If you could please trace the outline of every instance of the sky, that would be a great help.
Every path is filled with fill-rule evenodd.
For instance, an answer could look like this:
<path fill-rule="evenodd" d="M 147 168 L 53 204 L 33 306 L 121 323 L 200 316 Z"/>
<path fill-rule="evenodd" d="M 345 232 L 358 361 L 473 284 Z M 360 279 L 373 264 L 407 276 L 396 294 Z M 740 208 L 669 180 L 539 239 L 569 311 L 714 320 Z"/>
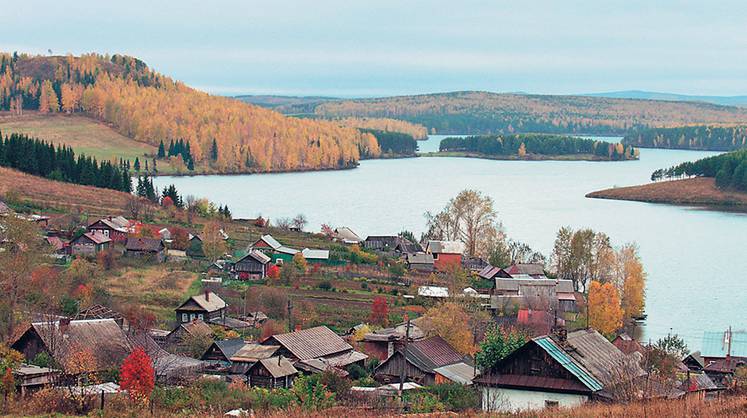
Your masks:
<path fill-rule="evenodd" d="M 129 0 L 125 2 L 93 0 L 67 2 L 26 0 L 22 2 L 0 0 L 0 50 L 47 54 L 95 52 L 128 54 L 142 59 L 153 68 L 186 84 L 218 95 L 263 94 L 363 97 L 468 90 L 554 94 L 586 93 L 636 89 L 687 94 L 728 95 L 747 94 L 747 1 L 586 1 L 560 0 L 512 1 L 323 0 L 305 1 L 195 1 Z"/>

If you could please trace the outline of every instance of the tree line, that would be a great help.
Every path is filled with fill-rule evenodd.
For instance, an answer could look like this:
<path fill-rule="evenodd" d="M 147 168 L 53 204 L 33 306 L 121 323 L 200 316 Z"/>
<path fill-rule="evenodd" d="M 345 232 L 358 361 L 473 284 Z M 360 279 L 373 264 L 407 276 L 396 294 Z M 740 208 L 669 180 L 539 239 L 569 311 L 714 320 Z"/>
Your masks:
<path fill-rule="evenodd" d="M 441 152 L 461 151 L 478 153 L 490 156 L 506 156 L 515 155 L 522 157 L 528 154 L 553 155 L 571 155 L 582 154 L 593 155 L 602 159 L 617 160 L 635 159 L 638 155 L 636 149 L 631 146 L 625 146 L 621 143 L 611 143 L 592 139 L 544 134 L 513 134 L 509 135 L 456 137 L 449 137 L 442 140 L 439 147 Z"/>
<path fill-rule="evenodd" d="M 651 148 L 684 149 L 719 151 L 731 151 L 747 147 L 747 126 L 720 127 L 716 126 L 684 126 L 671 128 L 657 128 L 631 132 L 623 138 L 623 143 L 640 147 Z"/>
<path fill-rule="evenodd" d="M 418 148 L 417 141 L 413 136 L 404 133 L 369 129 L 361 129 L 362 132 L 372 134 L 376 139 L 382 154 L 399 155 L 414 155 Z"/>
<path fill-rule="evenodd" d="M 354 167 L 361 157 L 377 157 L 380 151 L 374 136 L 333 121 L 294 118 L 229 98 L 214 96 L 195 90 L 149 69 L 142 61 L 126 56 L 90 55 L 57 57 L 0 54 L 0 109 L 18 113 L 24 109 L 37 110 L 43 113 L 82 113 L 112 125 L 122 135 L 157 146 L 166 138 L 182 138 L 191 148 L 189 158 L 170 158 L 173 163 L 204 166 L 220 172 L 259 172 Z"/>
<path fill-rule="evenodd" d="M 741 150 L 702 159 L 692 162 L 687 162 L 665 169 L 658 169 L 652 173 L 651 180 L 656 181 L 664 179 L 668 179 L 694 176 L 715 178 L 716 186 L 722 189 L 732 189 L 740 191 L 747 192 L 747 150 Z"/>
<path fill-rule="evenodd" d="M 9 167 L 30 174 L 71 183 L 94 186 L 127 192 L 131 192 L 132 186 L 130 175 L 125 162 L 121 161 L 117 164 L 107 161 L 98 162 L 95 158 L 88 157 L 82 154 L 76 156 L 71 147 L 60 145 L 56 147 L 51 143 L 21 134 L 14 133 L 3 138 L 0 134 L 0 166 Z"/>

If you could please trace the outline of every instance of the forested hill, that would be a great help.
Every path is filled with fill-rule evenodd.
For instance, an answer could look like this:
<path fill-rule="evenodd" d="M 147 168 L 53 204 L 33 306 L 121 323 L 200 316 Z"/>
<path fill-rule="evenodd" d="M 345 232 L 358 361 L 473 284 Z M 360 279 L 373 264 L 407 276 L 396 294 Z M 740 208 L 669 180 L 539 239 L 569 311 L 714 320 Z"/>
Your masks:
<path fill-rule="evenodd" d="M 670 168 L 656 170 L 651 177 L 653 181 L 659 180 L 663 178 L 679 178 L 684 176 L 691 177 L 691 176 L 715 178 L 715 182 L 716 186 L 722 189 L 732 189 L 744 192 L 747 192 L 747 150 L 740 150 L 698 160 L 694 162 L 686 162 Z"/>
<path fill-rule="evenodd" d="M 213 96 L 196 90 L 149 69 L 146 64 L 136 58 L 119 55 L 107 56 L 92 54 L 78 56 L 37 56 L 0 53 L 0 109 L 18 114 L 20 108 L 45 113 L 81 113 L 107 123 L 127 137 L 155 145 L 179 139 L 190 145 L 192 159 L 195 165 L 219 172 L 237 172 L 305 170 L 354 166 L 360 158 L 378 155 L 379 149 L 375 138 L 369 134 L 334 122 L 286 117 L 280 113 L 224 97 Z M 172 164 L 187 164 L 178 156 L 171 156 Z"/>
<path fill-rule="evenodd" d="M 695 124 L 728 125 L 747 124 L 747 109 L 704 103 L 623 99 L 598 97 L 508 94 L 469 91 L 461 92 L 322 102 L 314 108 L 318 115 L 328 117 L 380 117 L 400 119 L 423 125 L 439 134 L 499 134 L 519 132 L 554 133 L 578 133 L 608 135 L 623 135 L 632 129 L 640 129 L 654 127 L 670 127 Z"/>
<path fill-rule="evenodd" d="M 625 136 L 623 143 L 640 147 L 721 151 L 731 151 L 747 147 L 747 126 L 725 127 L 703 126 L 687 126 L 674 128 L 656 128 L 632 132 Z"/>

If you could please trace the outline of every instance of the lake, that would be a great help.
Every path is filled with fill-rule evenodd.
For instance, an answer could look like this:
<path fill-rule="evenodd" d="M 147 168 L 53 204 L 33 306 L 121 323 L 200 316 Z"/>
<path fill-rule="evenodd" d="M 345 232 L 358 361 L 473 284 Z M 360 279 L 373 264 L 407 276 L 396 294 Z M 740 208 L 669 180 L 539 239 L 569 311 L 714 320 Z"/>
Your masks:
<path fill-rule="evenodd" d="M 318 231 L 322 223 L 350 227 L 360 235 L 391 234 L 407 229 L 419 235 L 425 228 L 424 212 L 440 210 L 449 199 L 465 188 L 475 189 L 492 196 L 508 236 L 527 244 L 549 256 L 557 230 L 562 226 L 587 227 L 607 233 L 616 245 L 633 241 L 637 242 L 648 275 L 646 311 L 648 318 L 643 328 L 644 338 L 658 339 L 671 331 L 683 336 L 694 351 L 700 349 L 703 330 L 747 329 L 747 215 L 647 203 L 589 199 L 584 197 L 586 193 L 605 188 L 647 183 L 653 170 L 716 154 L 711 152 L 642 149 L 639 162 L 502 161 L 441 157 L 362 161 L 359 168 L 353 170 L 232 176 L 159 177 L 153 180 L 159 188 L 174 183 L 180 193 L 206 197 L 219 204 L 227 204 L 235 217 L 292 217 L 302 212 L 310 220 L 309 230 Z M 441 136 L 434 136 L 427 141 L 419 142 L 421 151 L 437 151 Z"/>

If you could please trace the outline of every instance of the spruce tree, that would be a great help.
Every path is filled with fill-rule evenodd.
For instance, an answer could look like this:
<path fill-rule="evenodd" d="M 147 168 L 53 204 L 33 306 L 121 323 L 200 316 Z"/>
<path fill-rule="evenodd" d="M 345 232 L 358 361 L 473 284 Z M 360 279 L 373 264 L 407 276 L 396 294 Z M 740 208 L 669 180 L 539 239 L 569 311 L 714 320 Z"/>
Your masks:
<path fill-rule="evenodd" d="M 165 149 L 164 144 L 162 139 L 159 144 L 158 152 L 157 157 L 158 158 L 160 159 L 165 158 L 166 154 L 165 153 Z"/>
<path fill-rule="evenodd" d="M 138 157 L 136 157 L 134 164 L 134 170 L 137 172 L 141 171 L 140 170 L 140 162 Z"/>
<path fill-rule="evenodd" d="M 218 149 L 216 139 L 214 138 L 212 142 L 211 153 L 211 158 L 213 161 L 217 161 L 218 157 Z"/>

